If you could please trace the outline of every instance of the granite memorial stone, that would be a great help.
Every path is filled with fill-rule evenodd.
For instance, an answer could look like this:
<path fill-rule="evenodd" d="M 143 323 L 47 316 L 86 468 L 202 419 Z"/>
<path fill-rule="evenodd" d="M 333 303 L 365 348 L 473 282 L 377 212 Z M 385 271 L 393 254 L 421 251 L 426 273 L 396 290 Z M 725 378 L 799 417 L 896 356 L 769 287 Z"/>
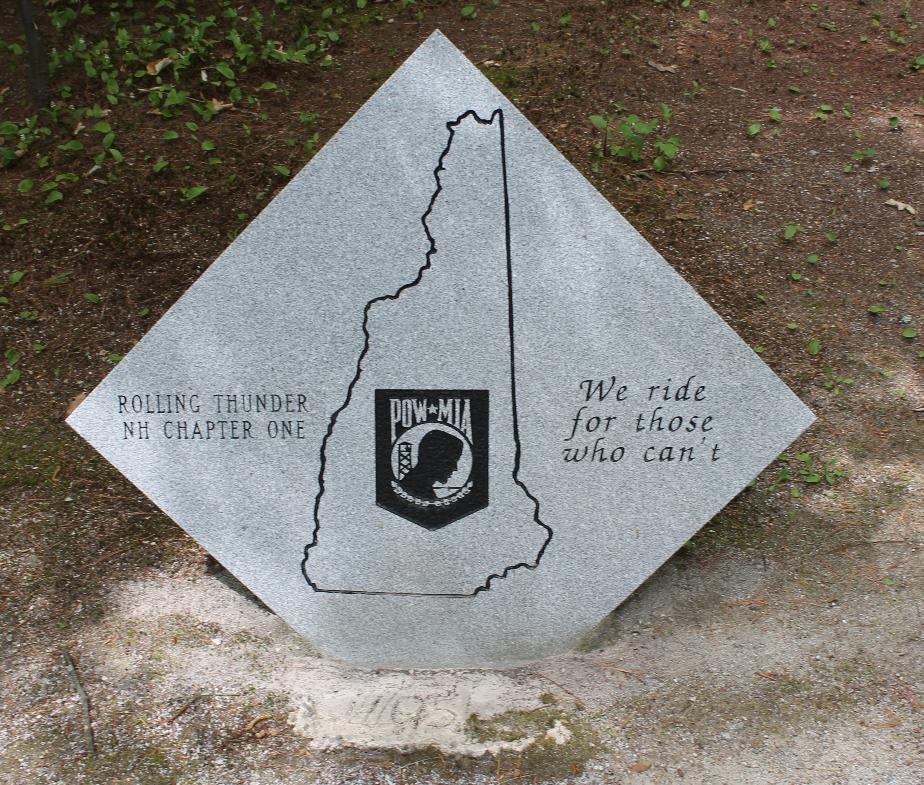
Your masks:
<path fill-rule="evenodd" d="M 602 619 L 812 422 L 812 414 L 660 256 L 444 36 L 434 33 L 244 231 L 72 414 L 69 423 L 288 623 L 329 654 L 375 666 L 501 666 L 565 650 Z"/>

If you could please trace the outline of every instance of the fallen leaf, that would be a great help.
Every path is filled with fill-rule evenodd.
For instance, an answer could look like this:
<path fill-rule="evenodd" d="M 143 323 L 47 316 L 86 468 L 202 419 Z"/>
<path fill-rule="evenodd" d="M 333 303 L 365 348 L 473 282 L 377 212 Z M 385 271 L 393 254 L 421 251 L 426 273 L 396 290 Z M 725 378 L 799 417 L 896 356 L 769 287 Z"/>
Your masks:
<path fill-rule="evenodd" d="M 742 204 L 742 208 L 746 211 L 753 209 L 755 203 L 753 199 L 749 198 Z"/>
<path fill-rule="evenodd" d="M 777 681 L 779 678 L 779 674 L 769 671 L 759 671 L 755 672 L 755 676 L 756 675 L 769 680 L 773 681 Z"/>
<path fill-rule="evenodd" d="M 641 759 L 627 768 L 632 773 L 642 773 L 646 771 L 651 768 L 651 762 Z"/>
<path fill-rule="evenodd" d="M 667 65 L 661 64 L 651 60 L 647 60 L 647 65 L 662 73 L 677 73 L 678 69 L 678 65 Z"/>
<path fill-rule="evenodd" d="M 889 199 L 885 201 L 885 205 L 894 207 L 898 210 L 907 212 L 912 215 L 916 215 L 917 212 L 915 208 L 908 204 L 894 199 Z"/>
<path fill-rule="evenodd" d="M 232 108 L 234 103 L 225 103 L 215 98 L 213 98 L 208 101 L 208 103 L 211 109 L 217 113 L 226 109 Z"/>
<path fill-rule="evenodd" d="M 65 419 L 70 416 L 73 412 L 83 401 L 87 396 L 86 392 L 82 392 L 75 396 L 69 403 L 65 413 Z"/>
<path fill-rule="evenodd" d="M 157 75 L 166 67 L 174 62 L 173 58 L 169 57 L 165 57 L 159 60 L 149 62 L 146 66 L 146 72 L 150 75 Z"/>
<path fill-rule="evenodd" d="M 273 714 L 268 713 L 257 716 L 253 719 L 245 726 L 244 731 L 245 733 L 253 730 L 256 725 L 260 723 L 273 718 Z"/>

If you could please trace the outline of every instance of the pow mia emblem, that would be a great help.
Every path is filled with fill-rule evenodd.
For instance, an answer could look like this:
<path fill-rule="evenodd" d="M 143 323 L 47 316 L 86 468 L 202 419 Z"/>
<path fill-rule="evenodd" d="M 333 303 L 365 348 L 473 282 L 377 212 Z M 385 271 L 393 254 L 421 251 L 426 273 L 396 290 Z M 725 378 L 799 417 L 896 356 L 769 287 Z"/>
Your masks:
<path fill-rule="evenodd" d="M 378 506 L 432 531 L 488 506 L 488 390 L 375 390 L 375 431 L 376 501 Z"/>

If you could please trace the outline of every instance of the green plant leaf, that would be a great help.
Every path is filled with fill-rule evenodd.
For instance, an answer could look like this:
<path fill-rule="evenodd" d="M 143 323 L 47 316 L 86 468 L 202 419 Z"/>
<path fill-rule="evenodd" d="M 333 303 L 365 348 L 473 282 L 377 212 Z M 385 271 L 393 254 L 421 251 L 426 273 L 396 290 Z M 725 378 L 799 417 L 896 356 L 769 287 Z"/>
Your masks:
<path fill-rule="evenodd" d="M 188 93 L 185 91 L 172 89 L 168 94 L 164 102 L 164 108 L 169 108 L 173 106 L 181 105 L 187 101 L 188 97 Z"/>
<path fill-rule="evenodd" d="M 198 198 L 209 189 L 205 186 L 192 186 L 192 187 L 180 189 L 184 200 L 189 201 Z"/>
<path fill-rule="evenodd" d="M 680 147 L 680 141 L 678 137 L 671 137 L 667 139 L 662 139 L 657 142 L 655 146 L 668 161 L 673 160 L 678 155 Z"/>
<path fill-rule="evenodd" d="M 100 304 L 101 298 L 97 293 L 88 292 L 83 295 L 84 299 L 94 304 Z"/>
<path fill-rule="evenodd" d="M 819 339 L 815 338 L 812 338 L 807 345 L 806 349 L 808 353 L 812 356 L 816 356 L 819 352 L 821 347 Z"/>
<path fill-rule="evenodd" d="M 68 282 L 68 280 L 73 273 L 72 271 L 65 271 L 67 272 L 58 273 L 53 275 L 44 281 L 44 285 L 49 286 L 57 286 Z"/>
<path fill-rule="evenodd" d="M 20 370 L 14 368 L 7 373 L 5 377 L 0 382 L 0 387 L 5 389 L 16 383 L 20 378 L 21 374 Z"/>

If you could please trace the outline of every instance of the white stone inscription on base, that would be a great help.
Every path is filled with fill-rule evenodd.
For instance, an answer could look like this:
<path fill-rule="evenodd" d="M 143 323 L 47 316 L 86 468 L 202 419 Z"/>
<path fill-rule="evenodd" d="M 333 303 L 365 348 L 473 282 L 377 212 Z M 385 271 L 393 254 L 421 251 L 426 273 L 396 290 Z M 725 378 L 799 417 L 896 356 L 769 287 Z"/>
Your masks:
<path fill-rule="evenodd" d="M 812 414 L 658 254 L 445 37 L 435 32 L 244 231 L 69 418 L 69 423 L 286 621 L 330 654 L 375 666 L 489 666 L 515 663 L 567 649 L 618 604 L 812 422 Z"/>

